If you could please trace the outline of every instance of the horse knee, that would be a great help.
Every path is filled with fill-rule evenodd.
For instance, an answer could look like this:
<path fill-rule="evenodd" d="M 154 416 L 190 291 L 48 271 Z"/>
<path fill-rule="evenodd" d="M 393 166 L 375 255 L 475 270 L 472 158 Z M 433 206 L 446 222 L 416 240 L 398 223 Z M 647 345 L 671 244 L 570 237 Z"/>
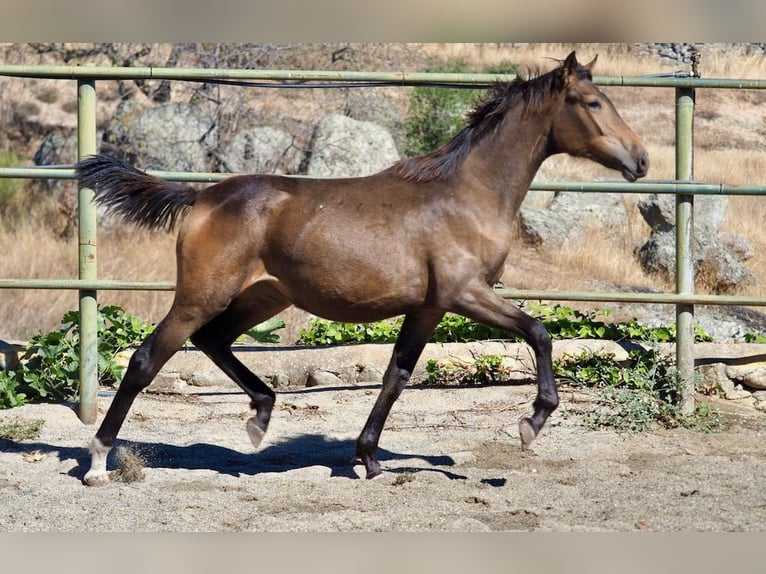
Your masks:
<path fill-rule="evenodd" d="M 385 373 L 383 379 L 383 391 L 381 392 L 391 393 L 395 399 L 402 393 L 408 382 L 411 376 L 411 372 L 408 369 L 392 366 Z"/>

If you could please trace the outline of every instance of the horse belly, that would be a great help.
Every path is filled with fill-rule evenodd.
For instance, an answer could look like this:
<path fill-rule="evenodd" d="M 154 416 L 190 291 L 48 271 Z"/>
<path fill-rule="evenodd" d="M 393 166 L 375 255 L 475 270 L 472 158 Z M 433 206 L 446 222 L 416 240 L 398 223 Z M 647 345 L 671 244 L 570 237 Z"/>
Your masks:
<path fill-rule="evenodd" d="M 391 257 L 391 250 L 382 249 L 374 254 L 350 254 L 346 249 L 342 254 L 316 250 L 313 257 L 302 258 L 275 274 L 289 291 L 289 297 L 295 305 L 316 315 L 332 320 L 350 322 L 368 322 L 406 313 L 410 310 L 424 305 L 427 291 L 427 279 L 413 260 Z"/>

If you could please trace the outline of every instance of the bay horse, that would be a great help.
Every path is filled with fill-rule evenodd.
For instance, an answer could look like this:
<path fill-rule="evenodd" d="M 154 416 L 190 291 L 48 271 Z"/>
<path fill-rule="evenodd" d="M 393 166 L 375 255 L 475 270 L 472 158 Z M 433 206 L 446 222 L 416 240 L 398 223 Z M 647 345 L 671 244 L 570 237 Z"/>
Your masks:
<path fill-rule="evenodd" d="M 493 292 L 512 243 L 511 223 L 542 161 L 558 152 L 586 158 L 618 171 L 630 182 L 647 175 L 649 155 L 634 132 L 625 124 L 608 98 L 592 82 L 593 61 L 582 66 L 573 52 L 557 68 L 535 77 L 499 84 L 468 116 L 464 129 L 431 154 L 403 160 L 369 177 L 318 179 L 268 175 L 236 175 L 201 190 L 187 185 L 167 182 L 105 155 L 91 156 L 76 164 L 80 185 L 94 190 L 96 202 L 140 227 L 170 229 L 181 220 L 177 241 L 177 286 L 170 310 L 134 353 L 119 388 L 90 446 L 91 466 L 82 480 L 87 486 L 108 484 L 107 456 L 137 394 L 149 384 L 168 359 L 189 339 L 249 396 L 251 415 L 245 426 L 251 442 L 257 448 L 268 429 L 276 393 L 234 356 L 230 347 L 242 332 L 293 305 L 330 320 L 361 323 L 405 315 L 378 397 L 357 440 L 355 456 L 365 465 L 367 479 L 382 474 L 376 450 L 388 414 L 408 381 L 428 339 L 447 311 L 522 336 L 536 356 L 538 390 L 531 415 L 518 422 L 522 447 L 528 448 L 559 403 L 551 362 L 551 339 L 542 324 Z"/>

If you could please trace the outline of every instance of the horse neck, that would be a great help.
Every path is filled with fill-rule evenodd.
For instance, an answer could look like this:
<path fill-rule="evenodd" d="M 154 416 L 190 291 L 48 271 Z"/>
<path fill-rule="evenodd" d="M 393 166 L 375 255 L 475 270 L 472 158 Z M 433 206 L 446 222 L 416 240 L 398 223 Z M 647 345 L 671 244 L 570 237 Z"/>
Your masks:
<path fill-rule="evenodd" d="M 549 155 L 549 135 L 551 131 L 554 115 L 554 106 L 559 105 L 561 100 L 550 97 L 545 106 L 531 110 L 523 110 L 523 103 L 519 102 L 507 112 L 500 126 L 490 135 L 474 145 L 464 163 L 461 175 L 475 182 L 480 182 L 480 186 L 499 198 L 506 207 L 515 213 L 522 201 L 534 177 L 542 163 Z"/>

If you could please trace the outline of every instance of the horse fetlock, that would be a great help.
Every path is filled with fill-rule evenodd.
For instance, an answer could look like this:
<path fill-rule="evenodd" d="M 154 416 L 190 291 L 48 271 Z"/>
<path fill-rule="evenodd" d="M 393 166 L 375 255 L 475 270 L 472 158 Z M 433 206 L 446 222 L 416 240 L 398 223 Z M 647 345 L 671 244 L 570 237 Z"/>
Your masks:
<path fill-rule="evenodd" d="M 372 479 L 377 477 L 381 475 L 382 471 L 378 460 L 376 456 L 372 455 L 373 456 L 362 456 L 360 457 L 365 467 L 366 473 L 365 479 Z"/>
<path fill-rule="evenodd" d="M 366 465 L 366 479 L 370 480 L 382 475 L 382 471 L 378 462 L 376 460 L 373 465 Z"/>
<path fill-rule="evenodd" d="M 352 463 L 362 463 L 365 467 L 367 479 L 371 479 L 381 475 L 382 471 L 376 453 L 376 447 L 370 448 L 363 445 L 357 444 L 355 456 Z"/>
<path fill-rule="evenodd" d="M 106 446 L 95 436 L 91 441 L 89 447 L 89 451 L 91 455 L 91 464 L 90 468 L 83 478 L 83 483 L 88 486 L 103 486 L 111 482 L 110 476 L 106 469 L 107 458 L 111 448 Z"/>

